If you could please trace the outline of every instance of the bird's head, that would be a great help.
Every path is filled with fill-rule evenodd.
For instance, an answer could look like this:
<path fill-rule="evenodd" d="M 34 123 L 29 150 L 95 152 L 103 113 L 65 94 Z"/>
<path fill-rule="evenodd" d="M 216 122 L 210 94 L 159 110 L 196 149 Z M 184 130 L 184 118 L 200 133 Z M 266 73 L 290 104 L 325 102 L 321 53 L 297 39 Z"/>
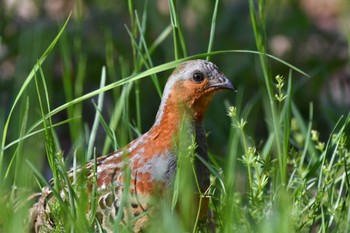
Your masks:
<path fill-rule="evenodd" d="M 173 71 L 166 84 L 163 94 L 161 105 L 157 117 L 158 121 L 162 116 L 165 108 L 179 110 L 189 112 L 197 120 L 202 121 L 205 112 L 214 94 L 223 89 L 235 90 L 233 85 L 229 79 L 227 79 L 223 73 L 219 71 L 217 66 L 210 62 L 203 60 L 192 60 L 183 63 Z"/>

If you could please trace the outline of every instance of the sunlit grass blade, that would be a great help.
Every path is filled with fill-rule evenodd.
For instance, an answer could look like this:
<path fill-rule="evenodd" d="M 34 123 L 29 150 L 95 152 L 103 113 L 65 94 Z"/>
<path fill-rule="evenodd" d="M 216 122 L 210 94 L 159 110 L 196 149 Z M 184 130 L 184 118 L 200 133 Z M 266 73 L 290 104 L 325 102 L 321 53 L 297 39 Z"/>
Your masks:
<path fill-rule="evenodd" d="M 150 54 L 152 54 L 157 47 L 162 44 L 162 41 L 163 43 L 165 39 L 169 36 L 172 31 L 172 29 L 171 25 L 170 25 L 166 27 L 154 41 L 149 48 L 149 50 L 148 48 Z"/>
<path fill-rule="evenodd" d="M 50 107 L 48 93 L 46 84 L 43 72 L 42 71 L 41 67 L 39 67 L 40 74 L 43 90 L 44 88 L 44 101 L 42 95 L 43 94 L 41 94 L 37 75 L 35 78 L 36 89 L 41 113 L 43 120 L 43 126 L 45 134 L 45 143 L 47 158 L 54 177 L 54 185 L 57 190 L 58 188 L 58 182 L 57 167 L 54 161 L 55 159 L 54 157 L 56 153 L 56 148 L 54 142 L 54 134 L 52 124 L 52 118 L 50 117 L 46 119 L 45 120 L 45 116 L 46 112 L 50 112 Z M 43 101 L 47 102 L 45 107 Z"/>
<path fill-rule="evenodd" d="M 119 123 L 120 123 L 123 111 L 126 106 L 126 100 L 129 96 L 133 85 L 133 83 L 129 83 L 126 85 L 124 85 L 119 99 L 118 100 L 114 108 L 114 110 L 112 114 L 111 119 L 109 123 L 108 128 L 114 131 Z M 104 144 L 103 150 L 103 154 L 104 154 L 108 153 L 110 144 L 111 142 L 110 138 L 107 138 Z"/>
<path fill-rule="evenodd" d="M 111 139 L 112 146 L 116 151 L 119 147 L 118 145 L 116 136 L 114 131 L 109 127 L 107 122 L 106 121 L 103 117 L 100 111 L 99 113 L 98 111 L 99 115 L 101 124 L 103 128 L 106 133 L 106 134 L 110 141 Z"/>
<path fill-rule="evenodd" d="M 308 151 L 309 151 L 309 154 L 314 155 L 316 154 L 313 146 L 309 145 L 311 144 L 310 140 L 311 138 L 311 134 L 313 119 L 313 105 L 314 104 L 310 103 L 309 108 L 309 119 L 307 127 L 307 129 L 304 125 L 302 118 L 296 108 L 297 107 L 292 107 L 294 113 L 297 117 L 298 124 L 303 133 L 304 136 L 305 134 L 305 142 L 303 150 L 299 164 L 299 169 L 301 169 L 303 165 Z M 316 160 L 312 157 L 307 159 L 309 159 L 309 164 L 314 162 L 318 160 Z"/>
<path fill-rule="evenodd" d="M 22 142 L 21 144 L 22 140 L 21 142 L 19 142 L 17 147 L 9 163 L 6 171 L 4 175 L 4 180 L 6 181 L 11 171 L 13 165 L 15 166 L 14 177 L 13 185 L 16 186 L 17 181 L 17 177 L 16 177 L 20 170 L 19 169 L 22 163 L 23 157 Z M 22 113 L 23 111 L 21 122 L 20 137 L 23 137 L 25 134 L 26 126 L 27 128 L 29 109 L 29 98 L 28 96 L 25 100 L 25 104 L 21 104 L 22 109 L 23 107 Z"/>
<path fill-rule="evenodd" d="M 123 188 L 125 191 L 123 192 L 121 196 L 120 205 L 118 210 L 116 216 L 114 224 L 114 232 L 119 232 L 119 229 L 121 225 L 121 221 L 123 217 L 124 214 L 132 214 L 130 213 L 124 213 L 124 206 L 128 205 L 130 192 L 131 178 L 131 171 L 128 163 L 126 163 L 123 171 L 124 175 L 123 173 L 124 180 L 125 179 Z M 125 153 L 124 158 L 125 160 L 127 157 L 127 153 Z M 137 195 L 136 193 L 136 197 L 137 199 Z"/>
<path fill-rule="evenodd" d="M 96 177 L 97 171 L 97 159 L 96 152 L 94 149 L 93 158 L 94 163 L 93 168 L 93 174 L 91 199 L 91 206 L 90 221 L 89 221 L 91 225 L 95 220 L 95 217 L 96 213 L 98 197 L 97 190 L 98 189 L 97 184 L 97 175 Z M 96 221 L 97 223 L 99 222 L 97 221 Z"/>
<path fill-rule="evenodd" d="M 92 128 L 91 131 L 89 140 L 88 145 L 88 147 L 86 155 L 86 161 L 90 160 L 91 159 L 93 154 L 92 154 L 98 128 L 100 118 L 99 116 L 99 112 L 103 111 L 102 110 L 104 98 L 104 92 L 101 92 L 98 96 L 97 106 Z M 105 86 L 106 78 L 106 70 L 104 66 L 102 69 L 100 85 L 100 88 L 103 88 Z"/>
<path fill-rule="evenodd" d="M 214 9 L 212 17 L 211 25 L 210 34 L 208 45 L 207 53 L 210 53 L 212 51 L 212 47 L 214 42 L 215 31 L 216 25 L 217 14 L 219 2 L 219 0 L 216 0 L 215 3 Z M 210 57 L 208 56 L 207 55 L 206 60 L 209 60 Z"/>
<path fill-rule="evenodd" d="M 169 4 L 170 17 L 171 23 L 173 30 L 173 36 L 174 50 L 175 60 L 177 60 L 181 58 L 182 57 L 187 57 L 187 50 L 186 45 L 181 27 L 179 21 L 178 13 L 177 9 L 176 2 L 175 0 L 168 0 Z M 180 52 L 182 52 L 182 56 L 181 57 Z"/>
<path fill-rule="evenodd" d="M 82 38 L 77 35 L 72 36 L 75 43 L 71 43 L 72 39 L 65 33 L 60 40 L 60 52 L 61 58 L 63 65 L 63 90 L 66 102 L 70 101 L 76 97 L 83 94 L 84 81 L 86 74 L 87 58 L 82 47 Z M 83 127 L 83 123 L 81 118 L 75 118 L 75 116 L 80 116 L 82 113 L 82 106 L 79 102 L 78 104 L 70 106 L 67 109 L 68 118 L 74 119 L 69 125 L 69 133 L 73 143 L 78 143 L 82 138 Z M 79 30 L 81 30 L 80 20 L 80 16 L 76 18 L 74 22 Z M 75 56 L 77 61 L 75 67 L 73 67 L 74 63 L 73 59 Z"/>
<path fill-rule="evenodd" d="M 283 139 L 283 145 L 282 168 L 285 173 L 287 170 L 287 160 L 289 153 L 290 142 L 291 122 L 291 115 L 292 89 L 292 73 L 293 72 L 289 71 L 287 91 L 285 95 L 286 97 L 284 100 L 284 109 L 282 117 L 284 120 L 284 125 L 283 134 L 284 132 Z M 284 175 L 287 176 L 286 172 Z"/>
<path fill-rule="evenodd" d="M 136 16 L 136 20 L 138 28 L 139 29 L 140 39 L 142 43 L 146 56 L 148 63 L 146 62 L 145 64 L 147 69 L 148 69 L 154 66 L 150 55 L 151 53 L 149 50 L 145 40 L 141 25 L 137 13 Z M 154 84 L 159 95 L 160 97 L 162 94 L 162 93 L 160 85 L 156 75 L 151 75 L 152 80 Z M 143 22 L 145 22 L 145 19 L 143 19 Z"/>
<path fill-rule="evenodd" d="M 241 155 L 241 151 L 239 144 L 240 140 L 240 136 L 237 132 L 236 127 L 235 129 L 232 125 L 234 121 L 231 117 L 230 126 L 230 130 L 228 139 L 227 143 L 228 145 L 226 162 L 226 166 L 223 167 L 225 190 L 225 195 L 222 196 L 222 201 L 227 204 L 221 206 L 222 210 L 219 213 L 222 220 L 223 221 L 222 230 L 224 233 L 232 232 L 233 226 L 235 223 L 234 219 L 235 211 L 235 205 L 234 198 L 236 179 L 235 175 L 237 159 L 239 155 Z M 236 101 L 236 110 L 240 114 L 243 107 L 243 97 L 244 91 L 239 88 L 237 92 Z M 228 111 L 231 106 L 226 106 Z"/>
<path fill-rule="evenodd" d="M 325 162 L 327 162 L 327 153 L 331 146 L 333 138 L 332 137 L 328 137 L 330 138 L 328 139 L 325 147 L 319 159 L 320 163 L 321 161 L 320 168 L 324 167 Z M 338 128 L 339 124 L 340 126 L 342 122 L 344 117 L 342 116 L 337 122 L 333 128 L 333 129 L 330 135 L 333 136 Z M 319 173 L 318 182 L 318 189 L 320 189 L 322 184 L 323 184 L 323 179 L 322 179 L 324 175 L 322 169 L 320 169 Z M 344 124 L 339 131 L 340 132 L 344 131 L 345 129 L 345 124 Z"/>

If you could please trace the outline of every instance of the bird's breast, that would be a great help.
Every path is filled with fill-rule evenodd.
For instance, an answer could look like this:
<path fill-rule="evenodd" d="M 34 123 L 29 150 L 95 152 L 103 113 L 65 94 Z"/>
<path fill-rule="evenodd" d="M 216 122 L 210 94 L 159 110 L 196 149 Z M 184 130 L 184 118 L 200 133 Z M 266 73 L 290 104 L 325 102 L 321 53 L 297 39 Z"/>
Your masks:
<path fill-rule="evenodd" d="M 131 184 L 137 193 L 141 193 L 152 194 L 159 193 L 159 191 L 169 184 L 175 173 L 176 163 L 176 156 L 173 150 L 173 143 L 171 139 L 167 139 L 160 134 L 163 134 L 158 132 L 156 133 L 148 132 L 132 144 L 130 146 L 130 160 L 129 158 L 131 173 Z"/>
<path fill-rule="evenodd" d="M 118 187 L 122 183 L 124 187 L 128 175 L 130 179 L 130 192 L 145 195 L 153 195 L 161 193 L 161 190 L 167 186 L 175 175 L 176 163 L 177 158 L 174 152 L 173 147 L 172 136 L 164 137 L 164 133 L 168 131 L 149 131 L 129 144 L 125 150 L 120 150 L 105 158 L 98 167 L 97 174 L 98 187 L 101 189 L 105 189 L 112 185 Z"/>

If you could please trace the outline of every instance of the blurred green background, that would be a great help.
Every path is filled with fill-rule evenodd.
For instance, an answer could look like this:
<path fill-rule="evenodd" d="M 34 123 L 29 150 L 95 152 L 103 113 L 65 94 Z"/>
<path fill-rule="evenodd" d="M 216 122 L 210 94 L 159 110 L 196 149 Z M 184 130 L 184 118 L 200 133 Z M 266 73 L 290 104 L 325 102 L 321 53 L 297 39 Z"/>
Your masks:
<path fill-rule="evenodd" d="M 107 82 L 111 83 L 131 74 L 134 66 L 130 39 L 126 27 L 130 28 L 131 24 L 127 1 L 87 0 L 2 0 L 0 7 L 0 132 L 16 96 L 25 79 L 35 63 L 51 42 L 71 11 L 72 17 L 63 35 L 52 53 L 42 66 L 48 87 L 52 109 L 99 87 L 102 66 L 107 66 Z M 309 74 L 309 78 L 293 72 L 293 101 L 301 112 L 304 119 L 308 119 L 310 102 L 314 103 L 314 118 L 313 127 L 320 132 L 320 137 L 326 140 L 339 117 L 349 111 L 350 103 L 350 71 L 348 58 L 349 54 L 350 3 L 345 0 L 267 0 L 266 13 L 268 48 L 269 53 L 284 60 Z M 240 53 L 211 56 L 212 61 L 234 82 L 242 96 L 242 102 L 252 104 L 252 109 L 248 117 L 248 133 L 258 146 L 260 141 L 266 141 L 267 132 L 265 118 L 264 105 L 260 100 L 265 90 L 258 55 Z M 220 0 L 219 5 L 213 50 L 224 50 L 237 49 L 256 50 L 253 32 L 250 20 L 248 1 L 240 0 Z M 178 13 L 189 55 L 206 52 L 209 40 L 210 28 L 215 1 L 209 0 L 177 1 Z M 225 100 L 235 105 L 235 96 L 230 93 L 221 93 L 214 100 L 209 109 L 205 122 L 206 128 L 209 133 L 208 141 L 210 150 L 217 154 L 224 154 L 228 135 L 230 120 L 226 115 Z M 140 18 L 147 12 L 146 28 L 144 35 L 149 46 L 170 24 L 168 0 L 152 0 L 148 1 L 136 1 L 132 4 Z M 140 132 L 144 132 L 152 125 L 160 100 L 155 87 L 149 78 L 143 78 L 140 83 L 142 127 Z M 151 55 L 154 66 L 174 60 L 173 38 L 171 32 Z M 77 149 L 79 138 L 85 136 L 70 133 L 68 126 L 59 126 L 55 131 L 64 153 Z M 25 141 L 29 149 L 25 151 L 26 155 L 42 160 L 45 155 L 44 135 L 37 135 Z M 28 89 L 25 96 L 29 96 L 31 112 L 28 122 L 32 124 L 42 117 L 36 100 L 35 84 L 32 89 Z M 7 143 L 17 139 L 21 124 L 21 109 L 17 108 L 11 121 Z M 85 101 L 82 106 L 82 120 L 90 127 L 95 113 L 92 101 Z M 115 98 L 118 94 L 118 90 L 106 93 L 103 115 L 108 121 Z M 130 94 L 129 99 L 129 115 L 120 122 L 135 125 L 135 94 Z M 289 68 L 275 61 L 271 61 L 272 76 L 281 75 L 288 77 Z M 101 129 L 96 145 L 97 154 L 101 154 L 105 135 Z M 67 119 L 67 112 L 61 112 L 53 117 L 55 123 Z M 157 75 L 162 86 L 171 71 Z M 137 136 L 132 133 L 127 140 Z M 4 154 L 13 154 L 10 149 Z"/>

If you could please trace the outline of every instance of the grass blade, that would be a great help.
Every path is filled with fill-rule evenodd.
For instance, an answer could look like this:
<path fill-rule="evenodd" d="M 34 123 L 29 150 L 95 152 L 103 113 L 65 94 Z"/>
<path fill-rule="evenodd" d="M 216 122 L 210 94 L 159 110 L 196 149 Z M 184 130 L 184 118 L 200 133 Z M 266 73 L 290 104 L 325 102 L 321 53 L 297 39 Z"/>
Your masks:
<path fill-rule="evenodd" d="M 98 98 L 95 116 L 94 119 L 88 144 L 88 149 L 86 155 L 86 161 L 88 161 L 90 160 L 92 156 L 93 148 L 96 137 L 97 132 L 99 123 L 99 118 L 100 120 L 99 114 L 102 110 L 104 97 L 104 92 L 101 92 L 98 96 Z M 104 66 L 102 69 L 100 85 L 100 88 L 103 88 L 105 86 L 106 76 L 106 70 Z"/>
<path fill-rule="evenodd" d="M 70 13 L 67 19 L 60 30 L 57 35 L 35 65 L 25 80 L 15 99 L 7 117 L 4 127 L 3 132 L 1 144 L 1 148 L 5 147 L 7 133 L 11 117 L 14 110 L 19 100 L 29 85 L 36 73 L 44 62 L 55 46 L 63 33 L 69 21 L 71 15 Z M 0 152 L 0 175 L 2 174 L 3 162 L 4 151 L 2 149 Z"/>
<path fill-rule="evenodd" d="M 218 8 L 219 0 L 216 0 L 215 3 L 212 19 L 210 33 L 209 41 L 208 46 L 207 53 L 210 53 L 212 51 L 212 47 L 214 42 L 214 38 L 216 25 L 217 12 Z M 206 58 L 207 62 L 208 61 L 210 57 L 208 55 Z"/>

